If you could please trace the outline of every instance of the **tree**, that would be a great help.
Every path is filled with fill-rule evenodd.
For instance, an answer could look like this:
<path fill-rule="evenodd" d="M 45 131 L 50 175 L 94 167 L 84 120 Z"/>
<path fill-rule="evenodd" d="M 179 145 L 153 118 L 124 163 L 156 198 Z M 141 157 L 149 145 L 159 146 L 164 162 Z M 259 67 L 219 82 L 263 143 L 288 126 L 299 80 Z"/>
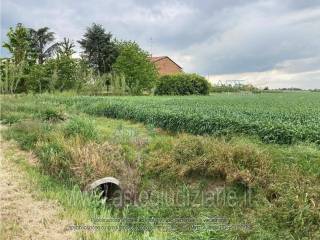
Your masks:
<path fill-rule="evenodd" d="M 114 71 L 118 74 L 124 75 L 126 83 L 131 93 L 136 94 L 140 94 L 144 91 L 150 90 L 154 85 L 158 75 L 157 71 L 153 63 L 150 62 L 148 53 L 140 48 L 138 44 L 134 42 L 128 41 L 118 42 L 117 45 L 120 53 L 116 61 L 113 66 Z"/>
<path fill-rule="evenodd" d="M 27 61 L 22 60 L 19 64 L 15 64 L 12 60 L 13 59 L 1 59 L 0 65 L 1 73 L 0 83 L 1 89 L 1 93 L 9 93 L 11 94 L 19 92 L 26 91 L 26 87 L 24 83 L 25 83 L 26 77 L 25 71 L 28 66 L 26 62 Z"/>
<path fill-rule="evenodd" d="M 24 27 L 21 23 L 18 23 L 15 28 L 10 27 L 10 28 L 7 34 L 8 38 L 8 41 L 3 43 L 3 47 L 8 49 L 12 56 L 11 59 L 7 59 L 1 60 L 1 84 L 2 92 L 9 93 L 14 93 L 24 91 L 26 91 L 25 81 L 26 79 L 26 73 L 28 69 L 28 62 L 30 55 L 30 34 L 28 29 Z"/>
<path fill-rule="evenodd" d="M 91 27 L 88 27 L 86 32 L 83 37 L 80 41 L 78 41 L 81 46 L 84 50 L 83 55 L 90 65 L 92 67 L 100 74 L 104 74 L 105 73 L 110 72 L 112 65 L 115 61 L 118 55 L 117 49 L 114 42 L 112 40 L 112 33 L 106 33 L 104 28 L 100 25 L 93 23 Z"/>
<path fill-rule="evenodd" d="M 54 32 L 50 32 L 48 27 L 44 27 L 37 30 L 31 29 L 30 30 L 31 45 L 33 53 L 33 54 L 39 64 L 43 64 L 45 60 L 46 60 L 52 56 L 53 54 L 57 49 L 59 45 L 59 43 L 55 43 L 51 44 L 54 40 Z"/>
<path fill-rule="evenodd" d="M 41 93 L 50 90 L 51 86 L 52 76 L 46 64 L 35 64 L 31 66 L 30 67 L 30 71 L 28 75 L 27 86 L 28 86 L 27 90 L 30 91 Z"/>
<path fill-rule="evenodd" d="M 56 74 L 56 79 L 54 83 L 54 88 L 59 90 L 61 91 L 65 90 L 69 90 L 76 87 L 77 82 L 77 78 L 78 64 L 74 58 L 73 60 L 70 56 L 63 55 L 56 58 L 58 59 L 53 59 L 48 62 L 48 65 L 51 65 L 50 69 L 52 74 Z"/>
<path fill-rule="evenodd" d="M 3 42 L 3 47 L 8 49 L 11 54 L 12 54 L 13 60 L 16 65 L 20 63 L 25 60 L 30 50 L 29 33 L 28 29 L 24 27 L 21 23 L 18 23 L 15 28 L 10 27 L 8 34 L 7 32 L 8 42 Z"/>
<path fill-rule="evenodd" d="M 75 53 L 74 48 L 75 47 L 74 42 L 69 39 L 65 38 L 64 38 L 62 42 L 59 43 L 59 46 L 57 51 L 59 55 L 61 55 L 65 56 L 70 57 Z"/>

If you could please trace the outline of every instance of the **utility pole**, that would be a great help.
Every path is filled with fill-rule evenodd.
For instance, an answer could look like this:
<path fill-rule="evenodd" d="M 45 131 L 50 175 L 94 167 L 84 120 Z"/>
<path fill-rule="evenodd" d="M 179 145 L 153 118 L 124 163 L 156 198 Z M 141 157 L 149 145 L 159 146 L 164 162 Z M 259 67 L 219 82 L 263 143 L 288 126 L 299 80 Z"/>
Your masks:
<path fill-rule="evenodd" d="M 152 58 L 152 50 L 153 52 L 152 46 L 153 48 L 152 44 L 152 40 L 153 40 L 151 36 L 150 39 L 150 54 Z"/>

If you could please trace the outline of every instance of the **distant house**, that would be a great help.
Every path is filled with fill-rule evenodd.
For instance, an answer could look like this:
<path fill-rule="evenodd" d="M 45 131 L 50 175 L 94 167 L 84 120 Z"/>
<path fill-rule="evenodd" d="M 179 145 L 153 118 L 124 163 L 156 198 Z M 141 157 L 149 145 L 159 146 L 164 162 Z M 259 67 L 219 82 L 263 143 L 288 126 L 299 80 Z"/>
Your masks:
<path fill-rule="evenodd" d="M 161 56 L 157 57 L 151 57 L 150 60 L 153 64 L 154 63 L 159 73 L 159 75 L 170 75 L 179 73 L 183 72 L 182 67 L 181 67 L 175 62 L 167 56 Z"/>

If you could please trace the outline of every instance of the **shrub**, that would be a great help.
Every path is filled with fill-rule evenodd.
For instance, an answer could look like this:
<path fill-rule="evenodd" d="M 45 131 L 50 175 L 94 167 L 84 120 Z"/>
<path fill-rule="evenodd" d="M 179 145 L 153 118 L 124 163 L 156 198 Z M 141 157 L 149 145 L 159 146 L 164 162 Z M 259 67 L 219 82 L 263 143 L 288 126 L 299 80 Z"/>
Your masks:
<path fill-rule="evenodd" d="M 207 95 L 209 92 L 210 85 L 207 80 L 203 77 L 199 75 L 195 74 L 186 74 L 182 73 L 184 74 L 170 75 L 161 76 L 157 83 L 156 88 L 154 93 L 157 95 L 190 95 L 194 94 L 199 95 Z"/>
<path fill-rule="evenodd" d="M 90 119 L 82 117 L 73 117 L 66 125 L 64 129 L 64 134 L 65 132 L 66 136 L 75 136 L 79 135 L 81 137 L 85 140 L 93 140 L 97 139 L 98 135 L 97 131 L 93 123 Z"/>

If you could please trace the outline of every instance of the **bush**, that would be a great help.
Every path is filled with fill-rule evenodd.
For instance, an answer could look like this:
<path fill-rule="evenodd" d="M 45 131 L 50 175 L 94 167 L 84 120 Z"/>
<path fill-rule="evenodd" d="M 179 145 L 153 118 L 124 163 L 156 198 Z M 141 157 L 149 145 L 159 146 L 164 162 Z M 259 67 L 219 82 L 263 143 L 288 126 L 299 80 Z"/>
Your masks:
<path fill-rule="evenodd" d="M 209 94 L 210 85 L 207 80 L 203 77 L 199 75 L 195 74 L 186 74 L 182 73 L 184 74 L 170 75 L 161 76 L 157 83 L 155 91 L 155 95 L 190 95 L 194 94 L 199 95 L 205 95 Z"/>

